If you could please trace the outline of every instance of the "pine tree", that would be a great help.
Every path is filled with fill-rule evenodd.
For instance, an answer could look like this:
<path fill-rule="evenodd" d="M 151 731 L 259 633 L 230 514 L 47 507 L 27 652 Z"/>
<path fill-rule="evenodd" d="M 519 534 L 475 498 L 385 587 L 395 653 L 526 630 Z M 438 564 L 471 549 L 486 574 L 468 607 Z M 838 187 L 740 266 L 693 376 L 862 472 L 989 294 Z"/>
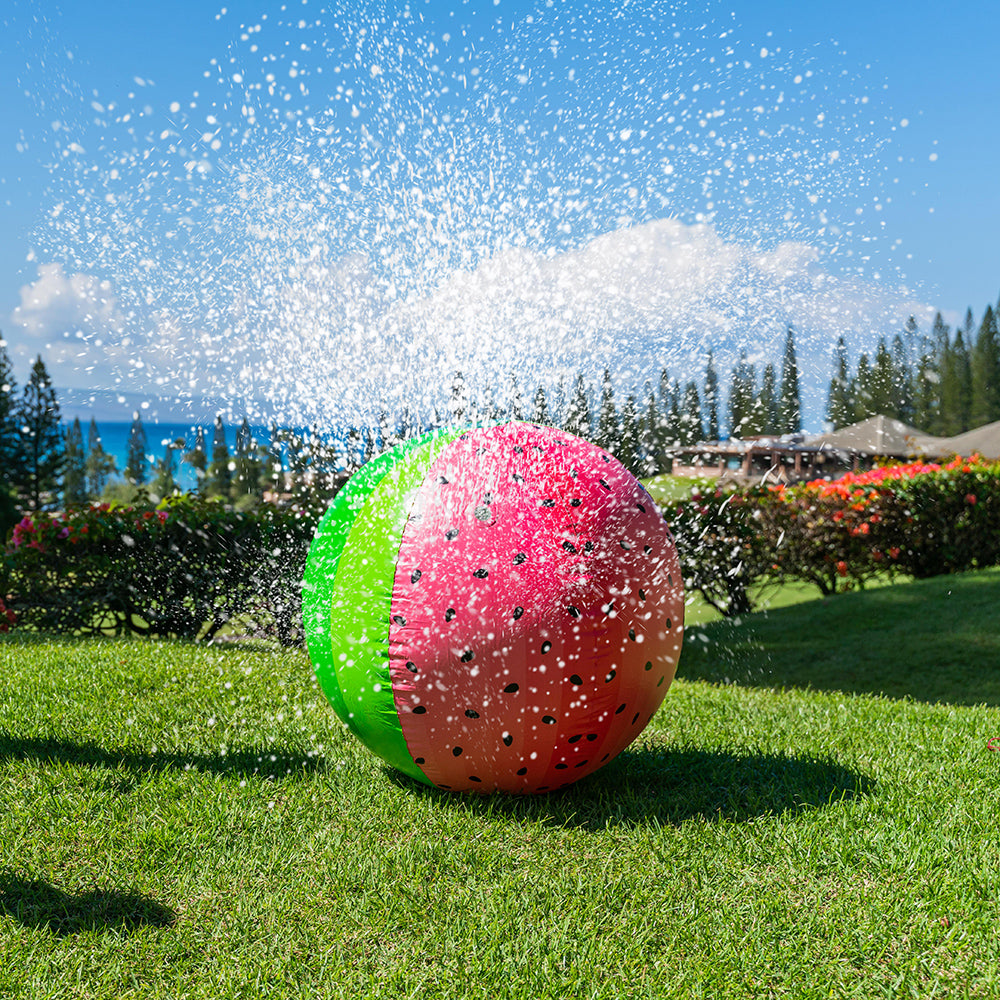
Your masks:
<path fill-rule="evenodd" d="M 884 338 L 880 337 L 877 344 L 875 359 L 870 372 L 869 406 L 873 414 L 880 414 L 894 418 L 898 416 L 895 409 L 894 368 L 892 356 L 886 345 Z"/>
<path fill-rule="evenodd" d="M 635 395 L 629 394 L 621 413 L 621 428 L 620 439 L 616 456 L 622 464 L 635 475 L 641 474 L 641 463 L 640 434 L 636 400 Z"/>
<path fill-rule="evenodd" d="M 88 430 L 86 459 L 85 463 L 86 489 L 87 496 L 93 500 L 99 500 L 103 494 L 110 476 L 117 471 L 116 462 L 113 456 L 104 451 L 96 419 L 91 418 Z"/>
<path fill-rule="evenodd" d="M 996 315 L 989 304 L 984 313 L 973 349 L 970 392 L 970 424 L 974 428 L 1000 419 L 1000 338 L 998 334 Z"/>
<path fill-rule="evenodd" d="M 667 438 L 669 447 L 676 447 L 681 444 L 683 436 L 681 405 L 681 392 L 678 380 L 674 379 L 670 384 L 668 393 L 669 407 L 667 418 Z"/>
<path fill-rule="evenodd" d="M 740 358 L 732 373 L 729 401 L 729 436 L 736 439 L 746 433 L 753 399 L 754 382 L 752 367 L 747 359 L 746 350 L 740 352 Z"/>
<path fill-rule="evenodd" d="M 148 482 L 149 476 L 149 467 L 147 455 L 148 448 L 147 439 L 140 415 L 135 411 L 127 446 L 126 463 L 124 471 L 124 477 L 127 482 L 133 485 L 139 486 Z"/>
<path fill-rule="evenodd" d="M 779 427 L 778 400 L 775 369 L 772 363 L 768 362 L 763 372 L 758 407 L 759 412 L 758 425 L 761 433 L 768 436 L 776 436 L 780 434 Z"/>
<path fill-rule="evenodd" d="M 842 334 L 838 339 L 834 352 L 833 366 L 834 370 L 829 387 L 826 416 L 834 430 L 847 426 L 852 422 L 854 407 L 850 394 L 850 382 L 846 346 Z"/>
<path fill-rule="evenodd" d="M 43 361 L 40 356 L 33 365 L 30 377 L 17 408 L 17 421 L 22 438 L 23 450 L 23 466 L 15 469 L 14 486 L 24 497 L 31 510 L 40 510 L 43 502 L 56 489 L 63 462 L 63 437 L 60 426 L 59 410 L 55 393 Z"/>
<path fill-rule="evenodd" d="M 892 348 L 892 364 L 893 416 L 911 426 L 915 415 L 914 389 L 915 377 L 910 361 L 911 349 L 906 345 L 916 343 L 916 322 L 911 316 L 906 326 L 905 337 L 897 333 L 893 339 Z"/>
<path fill-rule="evenodd" d="M 782 369 L 778 411 L 778 426 L 780 434 L 791 434 L 800 433 L 802 424 L 801 411 L 800 375 L 797 363 L 792 326 L 788 326 L 782 362 Z"/>
<path fill-rule="evenodd" d="M 83 440 L 82 428 L 79 418 L 75 418 L 65 434 L 64 451 L 63 488 L 63 504 L 68 507 L 81 505 L 86 499 L 86 457 Z"/>
<path fill-rule="evenodd" d="M 613 454 L 617 452 L 619 437 L 619 421 L 614 399 L 613 387 L 611 381 L 610 371 L 606 368 L 603 373 L 601 399 L 595 441 L 597 445 Z"/>
<path fill-rule="evenodd" d="M 510 386 L 509 391 L 511 419 L 517 421 L 523 421 L 525 417 L 524 405 L 523 398 L 517 377 L 514 373 L 510 373 Z"/>
<path fill-rule="evenodd" d="M 451 422 L 457 426 L 461 426 L 465 423 L 469 408 L 469 399 L 468 392 L 464 377 L 461 371 L 456 371 L 453 376 L 450 397 L 448 407 Z"/>
<path fill-rule="evenodd" d="M 648 477 L 669 469 L 669 461 L 666 455 L 666 446 L 664 432 L 665 424 L 661 414 L 651 384 L 646 383 L 647 398 L 645 410 L 640 431 L 640 444 L 645 460 L 644 472 Z"/>
<path fill-rule="evenodd" d="M 260 498 L 261 458 L 257 443 L 253 436 L 248 420 L 244 418 L 236 434 L 234 457 L 235 466 L 232 493 L 234 501 L 246 497 Z M 390 434 L 383 420 L 382 435 Z"/>
<path fill-rule="evenodd" d="M 17 421 L 16 384 L 6 342 L 0 335 L 0 491 L 11 485 L 17 477 L 16 469 L 23 466 L 23 455 L 21 445 L 21 435 Z"/>
<path fill-rule="evenodd" d="M 706 433 L 708 441 L 719 441 L 720 435 L 718 376 L 714 366 L 713 354 L 710 348 L 708 355 L 704 380 L 703 407 L 707 422 Z"/>
<path fill-rule="evenodd" d="M 548 407 L 545 392 L 543 386 L 539 385 L 536 390 L 534 397 L 531 420 L 535 423 L 540 425 L 547 426 L 551 425 L 552 421 Z"/>
<path fill-rule="evenodd" d="M 208 487 L 208 478 L 207 471 L 208 463 L 205 437 L 203 428 L 199 426 L 196 430 L 195 442 L 191 450 L 184 454 L 184 459 L 195 471 L 198 494 L 205 495 Z"/>
<path fill-rule="evenodd" d="M 232 484 L 232 475 L 231 460 L 224 426 L 221 415 L 217 415 L 214 426 L 211 460 L 208 467 L 206 495 L 229 498 Z"/>
<path fill-rule="evenodd" d="M 564 428 L 567 432 L 587 440 L 591 439 L 592 431 L 592 421 L 589 401 L 586 387 L 582 373 L 577 373 L 564 420 Z"/>
<path fill-rule="evenodd" d="M 950 340 L 950 328 L 944 323 L 941 313 L 937 313 L 933 322 L 930 336 L 921 337 L 920 348 L 920 356 L 914 381 L 914 425 L 927 433 L 941 434 L 941 413 L 940 408 L 942 365 Z"/>
<path fill-rule="evenodd" d="M 151 493 L 161 499 L 172 495 L 177 491 L 176 474 L 176 462 L 173 450 L 183 448 L 183 439 L 166 442 L 163 458 L 155 461 L 154 466 L 154 476 L 151 486 Z"/>
<path fill-rule="evenodd" d="M 696 383 L 690 380 L 685 386 L 680 416 L 681 426 L 681 445 L 688 445 L 694 444 L 704 440 L 704 431 L 701 404 Z"/>
<path fill-rule="evenodd" d="M 854 412 L 852 422 L 858 422 L 866 419 L 874 414 L 871 404 L 872 397 L 871 374 L 871 368 L 867 353 L 863 352 L 859 358 L 855 376 L 851 383 L 850 395 L 854 402 Z"/>

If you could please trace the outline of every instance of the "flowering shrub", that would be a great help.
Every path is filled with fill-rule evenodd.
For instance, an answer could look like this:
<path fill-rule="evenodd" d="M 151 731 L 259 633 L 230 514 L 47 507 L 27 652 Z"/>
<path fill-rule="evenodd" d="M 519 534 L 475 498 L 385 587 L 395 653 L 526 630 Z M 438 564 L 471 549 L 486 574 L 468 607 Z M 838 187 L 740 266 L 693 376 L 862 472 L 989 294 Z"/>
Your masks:
<path fill-rule="evenodd" d="M 84 634 L 134 633 L 209 639 L 237 615 L 286 642 L 295 641 L 300 609 L 300 583 L 308 547 L 318 515 L 307 511 L 264 507 L 249 513 L 234 512 L 220 503 L 190 496 L 169 498 L 155 508 L 151 504 L 90 506 L 59 514 L 37 513 L 23 519 L 12 530 L 4 555 L 8 604 L 17 610 L 20 623 L 28 627 Z"/>
<path fill-rule="evenodd" d="M 4 633 L 8 632 L 10 628 L 17 621 L 16 616 L 14 611 L 7 608 L 2 598 L 0 598 L 0 633 Z"/>

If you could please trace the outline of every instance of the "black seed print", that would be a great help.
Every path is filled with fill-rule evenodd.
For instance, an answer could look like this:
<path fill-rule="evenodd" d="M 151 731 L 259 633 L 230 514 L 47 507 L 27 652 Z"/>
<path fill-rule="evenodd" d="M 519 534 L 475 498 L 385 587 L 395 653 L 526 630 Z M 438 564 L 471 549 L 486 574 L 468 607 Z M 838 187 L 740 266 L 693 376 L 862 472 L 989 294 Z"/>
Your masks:
<path fill-rule="evenodd" d="M 579 768 L 585 766 L 585 765 L 590 762 L 587 760 L 583 760 L 576 764 L 574 768 Z"/>
<path fill-rule="evenodd" d="M 556 720 L 554 717 L 547 715 L 542 718 L 543 724 L 550 725 L 555 724 Z"/>
<path fill-rule="evenodd" d="M 527 767 L 523 767 L 519 769 L 518 769 L 516 773 L 519 776 L 523 776 L 527 774 Z"/>
<path fill-rule="evenodd" d="M 552 647 L 552 643 L 548 641 L 544 641 L 541 647 L 541 653 L 544 654 L 548 653 Z"/>
<path fill-rule="evenodd" d="M 647 671 L 651 671 L 653 666 L 651 661 L 647 661 L 644 669 Z"/>
<path fill-rule="evenodd" d="M 411 583 L 416 584 L 420 579 L 422 575 L 422 571 L 418 569 L 412 572 L 410 577 Z"/>
<path fill-rule="evenodd" d="M 581 734 L 577 734 L 570 737 L 568 741 L 571 744 L 577 743 L 583 738 Z"/>
<path fill-rule="evenodd" d="M 522 552 L 517 552 L 513 558 L 514 565 L 521 565 L 526 561 L 527 557 L 526 553 Z"/>
<path fill-rule="evenodd" d="M 449 481 L 446 477 L 442 475 L 443 476 L 439 476 L 437 481 L 439 485 L 444 485 L 449 483 Z"/>
<path fill-rule="evenodd" d="M 592 733 L 586 736 L 587 741 L 592 742 L 598 738 L 598 734 Z"/>
<path fill-rule="evenodd" d="M 640 511 L 644 513 L 646 512 L 646 508 L 645 507 L 642 503 L 636 502 L 636 506 Z"/>
<path fill-rule="evenodd" d="M 601 759 L 602 763 L 608 759 L 610 755 L 610 753 L 606 753 Z"/>
<path fill-rule="evenodd" d="M 607 455 L 606 454 L 602 454 L 602 458 L 606 463 L 610 463 L 611 462 L 611 458 Z"/>
<path fill-rule="evenodd" d="M 555 769 L 563 770 L 568 768 L 568 765 L 565 763 L 559 763 L 555 765 Z"/>
<path fill-rule="evenodd" d="M 438 783 L 437 787 L 447 790 L 451 790 L 452 786 L 442 783 Z"/>
<path fill-rule="evenodd" d="M 521 484 L 525 482 L 525 480 L 523 476 L 515 472 L 512 475 L 512 481 L 516 483 Z"/>
<path fill-rule="evenodd" d="M 412 709 L 413 714 L 425 714 L 427 710 L 425 706 L 421 705 L 417 705 Z"/>
<path fill-rule="evenodd" d="M 392 615 L 392 621 L 396 624 L 400 626 L 406 626 L 406 619 L 401 615 Z"/>
<path fill-rule="evenodd" d="M 480 714 L 470 708 L 465 711 L 465 716 L 470 719 L 476 719 L 480 718 Z"/>
<path fill-rule="evenodd" d="M 673 582 L 672 575 L 668 573 L 667 580 L 668 581 L 668 585 L 672 586 Z"/>
<path fill-rule="evenodd" d="M 462 663 L 467 663 L 473 660 L 475 655 L 473 649 L 466 649 L 461 655 L 460 659 Z"/>
<path fill-rule="evenodd" d="M 666 618 L 665 621 L 665 626 L 668 631 L 672 628 L 672 619 L 670 618 Z"/>
<path fill-rule="evenodd" d="M 645 592 L 641 587 L 638 591 L 639 596 L 641 601 L 645 601 L 646 600 L 646 596 Z"/>
<path fill-rule="evenodd" d="M 591 541 L 587 541 L 584 546 L 584 552 L 591 552 L 594 547 L 594 543 Z"/>
<path fill-rule="evenodd" d="M 459 529 L 454 528 L 448 529 L 445 533 L 445 538 L 448 540 L 453 540 L 458 537 L 459 533 Z"/>
<path fill-rule="evenodd" d="M 575 674 L 569 678 L 571 683 L 575 686 L 579 686 L 583 684 L 582 678 L 579 675 Z"/>
<path fill-rule="evenodd" d="M 622 703 L 616 710 L 615 713 L 616 715 L 621 713 L 626 707 L 626 703 Z"/>
<path fill-rule="evenodd" d="M 572 479 L 577 480 L 578 476 L 578 470 L 574 468 L 570 470 L 570 475 Z"/>
<path fill-rule="evenodd" d="M 469 777 L 469 780 L 474 782 L 481 783 L 482 779 L 476 776 L 473 775 Z"/>
<path fill-rule="evenodd" d="M 636 641 L 636 633 L 634 628 L 630 628 L 628 634 L 630 641 Z"/>
<path fill-rule="evenodd" d="M 659 681 L 658 680 L 657 687 L 658 687 L 662 685 L 665 679 L 665 675 L 661 677 Z"/>
<path fill-rule="evenodd" d="M 562 548 L 572 554 L 577 554 L 577 549 L 571 542 L 567 540 L 562 543 Z"/>
<path fill-rule="evenodd" d="M 513 742 L 513 736 L 510 734 L 506 734 L 502 736 L 502 741 L 505 746 L 511 746 Z"/>
<path fill-rule="evenodd" d="M 445 621 L 448 622 L 452 621 L 456 617 L 457 611 L 453 608 L 448 608 L 445 613 Z"/>
<path fill-rule="evenodd" d="M 636 723 L 639 718 L 640 713 L 637 712 L 633 718 L 632 723 L 633 726 Z"/>
<path fill-rule="evenodd" d="M 616 675 L 616 670 L 612 669 L 608 673 L 605 678 L 605 683 L 609 683 Z"/>
<path fill-rule="evenodd" d="M 601 609 L 604 614 L 608 614 L 612 610 L 614 606 L 614 600 L 610 600 L 607 604 L 602 606 Z"/>
<path fill-rule="evenodd" d="M 421 765 L 425 763 L 425 758 L 421 757 L 417 757 L 416 759 L 415 757 L 415 763 L 419 765 Z"/>
<path fill-rule="evenodd" d="M 523 454 L 524 450 L 522 446 L 515 446 L 514 449 L 514 453 L 517 454 Z"/>
<path fill-rule="evenodd" d="M 627 551 L 632 548 L 631 542 L 627 540 L 622 540 L 620 543 L 621 548 Z"/>
<path fill-rule="evenodd" d="M 406 669 L 412 673 L 417 673 L 418 669 L 416 665 L 413 661 L 407 661 L 405 665 Z"/>
<path fill-rule="evenodd" d="M 491 514 L 488 506 L 477 506 L 474 511 L 474 515 L 476 519 L 482 522 L 486 522 L 490 520 Z"/>
<path fill-rule="evenodd" d="M 514 609 L 512 614 L 513 620 L 518 620 L 523 614 L 525 610 L 519 606 Z"/>
<path fill-rule="evenodd" d="M 460 746 L 457 746 L 452 749 L 453 756 L 458 757 L 462 754 L 463 750 Z"/>
<path fill-rule="evenodd" d="M 555 507 L 555 500 L 550 498 L 546 498 L 540 502 L 539 506 L 547 508 Z"/>
<path fill-rule="evenodd" d="M 652 552 L 652 546 L 648 545 L 644 545 L 644 554 L 648 554 Z"/>
<path fill-rule="evenodd" d="M 603 478 L 599 479 L 599 484 L 608 491 L 610 492 L 612 488 Z"/>
<path fill-rule="evenodd" d="M 473 572 L 473 576 L 478 579 L 486 579 L 489 574 L 487 569 L 483 568 L 480 568 Z"/>
<path fill-rule="evenodd" d="M 575 619 L 579 619 L 581 616 L 579 609 L 571 605 L 567 607 L 567 612 Z"/>
<path fill-rule="evenodd" d="M 575 498 L 570 501 L 570 505 L 573 507 L 579 507 L 583 501 L 579 498 Z"/>
<path fill-rule="evenodd" d="M 519 685 L 516 683 L 511 683 L 504 688 L 504 693 L 517 693 L 519 689 Z"/>

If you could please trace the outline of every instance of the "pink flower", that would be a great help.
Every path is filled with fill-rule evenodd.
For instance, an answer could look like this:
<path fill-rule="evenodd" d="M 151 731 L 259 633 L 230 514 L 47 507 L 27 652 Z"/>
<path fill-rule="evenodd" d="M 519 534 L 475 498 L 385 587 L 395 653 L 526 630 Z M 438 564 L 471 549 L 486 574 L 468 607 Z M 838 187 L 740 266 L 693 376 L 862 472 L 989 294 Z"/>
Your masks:
<path fill-rule="evenodd" d="M 976 495 L 972 494 L 967 494 L 965 497 L 965 502 L 970 505 L 974 505 L 977 503 L 977 499 Z"/>

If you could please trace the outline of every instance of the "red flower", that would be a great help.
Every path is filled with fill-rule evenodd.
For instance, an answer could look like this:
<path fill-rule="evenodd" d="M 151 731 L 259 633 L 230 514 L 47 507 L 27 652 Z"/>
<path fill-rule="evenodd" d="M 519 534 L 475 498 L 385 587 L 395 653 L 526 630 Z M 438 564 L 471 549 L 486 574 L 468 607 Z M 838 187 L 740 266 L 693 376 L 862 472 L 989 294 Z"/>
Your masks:
<path fill-rule="evenodd" d="M 837 573 L 842 577 L 847 577 L 847 563 L 842 560 L 837 562 L 836 567 Z"/>
<path fill-rule="evenodd" d="M 965 497 L 965 502 L 970 505 L 974 505 L 977 503 L 977 499 L 976 495 L 972 494 L 967 494 Z"/>

